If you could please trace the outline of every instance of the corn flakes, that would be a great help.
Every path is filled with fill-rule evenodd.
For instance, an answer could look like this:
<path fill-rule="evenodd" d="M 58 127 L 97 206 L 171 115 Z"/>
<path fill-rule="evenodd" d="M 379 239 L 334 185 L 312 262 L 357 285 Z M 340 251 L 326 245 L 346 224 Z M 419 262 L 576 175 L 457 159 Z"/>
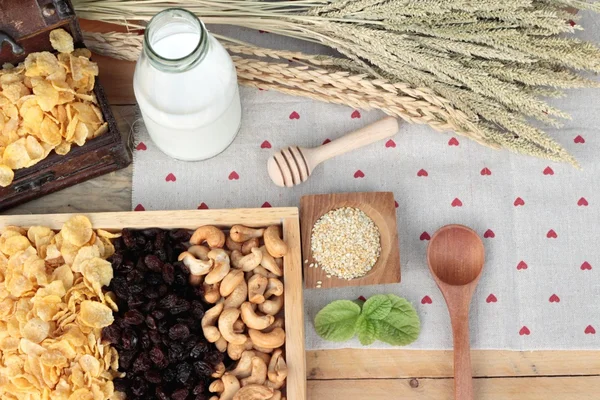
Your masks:
<path fill-rule="evenodd" d="M 48 51 L 29 54 L 23 62 L 17 66 L 5 63 L 0 71 L 0 187 L 9 186 L 15 178 L 13 170 L 32 166 L 46 157 L 53 150 L 60 155 L 69 154 L 73 143 L 82 146 L 87 141 L 108 131 L 108 127 L 99 108 L 93 90 L 98 70 L 98 65 L 89 60 L 91 53 L 88 49 L 74 49 L 72 36 L 63 29 L 56 29 L 50 32 L 50 43 L 59 53 L 55 55 Z"/>
<path fill-rule="evenodd" d="M 107 236 L 115 236 L 105 231 L 94 232 L 89 220 L 83 216 L 75 216 L 65 223 L 62 230 L 57 233 L 43 226 L 32 226 L 28 230 L 12 226 L 3 227 L 0 241 L 0 398 L 20 400 L 41 399 L 90 399 L 95 400 L 124 399 L 123 393 L 115 392 L 112 378 L 124 376 L 118 370 L 118 355 L 117 350 L 101 341 L 102 327 L 110 325 L 113 320 L 112 312 L 118 310 L 115 295 L 109 292 L 105 295 L 101 289 L 110 283 L 113 273 L 111 264 L 105 260 Z M 73 269 L 74 260 L 79 267 Z"/>

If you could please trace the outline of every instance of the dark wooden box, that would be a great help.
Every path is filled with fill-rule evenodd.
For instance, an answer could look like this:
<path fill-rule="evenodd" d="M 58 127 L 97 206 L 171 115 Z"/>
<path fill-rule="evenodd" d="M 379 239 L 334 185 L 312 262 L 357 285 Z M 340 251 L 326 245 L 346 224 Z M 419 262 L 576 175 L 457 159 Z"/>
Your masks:
<path fill-rule="evenodd" d="M 52 152 L 48 157 L 31 167 L 15 170 L 14 182 L 6 188 L 0 188 L 0 211 L 110 172 L 126 167 L 132 160 L 131 149 L 119 131 L 115 120 L 100 82 L 103 74 L 100 70 L 100 76 L 96 78 L 94 91 L 105 120 L 108 124 L 108 132 L 87 142 L 82 146 L 73 145 L 70 152 L 62 157 Z M 23 60 L 29 53 L 41 51 L 53 51 L 49 39 L 49 33 L 55 28 L 63 28 L 73 36 L 76 48 L 84 47 L 82 34 L 72 6 L 69 0 L 1 0 L 0 5 L 0 35 L 1 44 L 0 64 L 7 62 L 15 64 Z"/>

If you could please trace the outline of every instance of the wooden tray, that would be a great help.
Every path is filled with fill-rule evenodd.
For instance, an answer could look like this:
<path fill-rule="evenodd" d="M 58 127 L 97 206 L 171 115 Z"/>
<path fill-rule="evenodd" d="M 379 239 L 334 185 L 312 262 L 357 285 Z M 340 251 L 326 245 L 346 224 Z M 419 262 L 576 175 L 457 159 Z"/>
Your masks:
<path fill-rule="evenodd" d="M 355 193 L 324 194 L 303 196 L 300 203 L 300 208 L 305 288 L 326 288 L 350 286 L 360 286 L 389 283 L 399 283 L 401 278 L 399 249 L 394 196 L 392 192 L 359 192 Z M 381 251 L 380 257 L 369 273 L 363 277 L 350 280 L 340 279 L 333 276 L 329 278 L 322 268 L 309 267 L 315 263 L 311 249 L 311 235 L 314 224 L 321 216 L 330 211 L 342 207 L 351 207 L 360 209 L 374 221 L 380 231 Z"/>
<path fill-rule="evenodd" d="M 292 400 L 306 400 L 306 375 L 304 329 L 304 318 L 299 221 L 297 208 L 263 208 L 255 209 L 168 211 L 90 213 L 85 214 L 92 222 L 94 229 L 119 230 L 126 227 L 133 228 L 140 228 L 156 227 L 168 229 L 177 228 L 195 229 L 200 226 L 209 224 L 224 228 L 228 228 L 237 223 L 252 227 L 261 227 L 278 224 L 282 225 L 283 237 L 289 247 L 289 252 L 284 258 L 284 309 L 286 330 L 286 360 L 289 371 L 286 386 L 286 398 Z M 74 214 L 43 214 L 41 215 L 18 215 L 0 216 L 0 232 L 6 225 L 15 225 L 25 227 L 36 225 L 46 226 L 57 230 Z"/>
<path fill-rule="evenodd" d="M 0 187 L 0 211 L 98 176 L 123 168 L 130 164 L 132 160 L 131 150 L 127 144 L 127 135 L 120 134 L 100 81 L 104 72 L 100 71 L 100 75 L 95 82 L 94 91 L 104 118 L 108 125 L 108 132 L 87 142 L 81 147 L 74 145 L 67 155 L 61 156 L 51 152 L 48 157 L 31 167 L 15 170 L 15 176 L 12 184 L 5 188 Z M 85 47 L 82 34 L 70 0 L 3 0 L 0 9 L 0 33 L 5 33 L 9 40 L 21 47 L 24 51 L 15 55 L 9 42 L 0 47 L 0 63 L 9 62 L 16 64 L 24 59 L 29 53 L 43 51 L 53 51 L 49 39 L 49 33 L 54 29 L 63 28 L 73 36 L 76 49 Z"/>

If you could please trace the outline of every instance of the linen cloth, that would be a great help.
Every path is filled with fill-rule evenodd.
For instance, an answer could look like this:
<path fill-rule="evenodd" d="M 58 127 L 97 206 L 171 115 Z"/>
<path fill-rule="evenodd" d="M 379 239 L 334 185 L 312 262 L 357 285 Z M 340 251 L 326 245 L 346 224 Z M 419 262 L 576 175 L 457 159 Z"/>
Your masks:
<path fill-rule="evenodd" d="M 297 206 L 302 195 L 320 193 L 367 191 L 392 191 L 395 195 L 403 281 L 399 284 L 335 289 L 304 290 L 307 349 L 362 347 L 356 339 L 343 343 L 326 342 L 316 335 L 312 321 L 318 311 L 334 299 L 349 299 L 381 293 L 394 293 L 407 299 L 414 305 L 421 319 L 421 335 L 408 349 L 447 349 L 452 347 L 452 338 L 446 305 L 429 272 L 425 257 L 428 240 L 439 227 L 453 222 L 470 226 L 482 236 L 486 249 L 486 264 L 471 306 L 471 340 L 473 348 L 525 350 L 556 349 L 600 349 L 600 94 L 599 90 L 577 90 L 552 103 L 573 116 L 561 129 L 545 129 L 577 157 L 583 169 L 486 148 L 460 136 L 441 134 L 424 125 L 401 124 L 400 132 L 389 141 L 382 141 L 327 162 L 317 168 L 307 182 L 291 189 L 275 187 L 267 175 L 267 159 L 277 149 L 294 144 L 307 147 L 316 146 L 375 121 L 384 115 L 379 112 L 366 112 L 269 91 L 241 88 L 243 113 L 242 128 L 234 142 L 225 152 L 210 160 L 194 163 L 172 160 L 154 146 L 141 121 L 136 124 L 132 208 L 136 210 Z M 587 28 L 577 36 L 599 42 L 600 26 L 596 15 L 584 13 L 582 23 Z M 256 42 L 285 49 L 286 39 L 246 32 Z M 371 347 L 388 348 L 386 344 L 375 342 Z M 310 44 L 304 51 L 316 50 Z"/>

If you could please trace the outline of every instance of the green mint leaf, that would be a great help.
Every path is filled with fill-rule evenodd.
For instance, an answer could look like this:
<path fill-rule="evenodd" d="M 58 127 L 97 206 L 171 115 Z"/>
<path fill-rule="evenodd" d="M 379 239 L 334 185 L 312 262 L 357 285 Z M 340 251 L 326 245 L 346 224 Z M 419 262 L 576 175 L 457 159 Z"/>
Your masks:
<path fill-rule="evenodd" d="M 378 329 L 377 328 L 376 321 L 371 320 L 363 314 L 359 318 L 356 325 L 356 329 L 358 334 L 358 339 L 362 345 L 369 345 L 373 343 L 377 338 Z"/>
<path fill-rule="evenodd" d="M 337 300 L 329 304 L 319 311 L 315 317 L 315 329 L 318 335 L 327 340 L 337 342 L 345 341 L 351 339 L 355 334 L 357 321 L 361 312 L 361 307 L 349 300 Z"/>
<path fill-rule="evenodd" d="M 377 326 L 377 339 L 392 345 L 401 346 L 411 343 L 417 339 L 420 331 L 420 321 L 416 311 L 412 305 L 407 300 L 391 294 L 387 296 L 392 304 L 391 310 L 387 316 L 383 319 L 374 321 Z"/>
<path fill-rule="evenodd" d="M 392 308 L 392 302 L 387 295 L 374 295 L 367 300 L 364 304 L 362 310 L 362 314 L 366 317 L 371 320 L 380 320 L 385 318 L 390 312 Z"/>

